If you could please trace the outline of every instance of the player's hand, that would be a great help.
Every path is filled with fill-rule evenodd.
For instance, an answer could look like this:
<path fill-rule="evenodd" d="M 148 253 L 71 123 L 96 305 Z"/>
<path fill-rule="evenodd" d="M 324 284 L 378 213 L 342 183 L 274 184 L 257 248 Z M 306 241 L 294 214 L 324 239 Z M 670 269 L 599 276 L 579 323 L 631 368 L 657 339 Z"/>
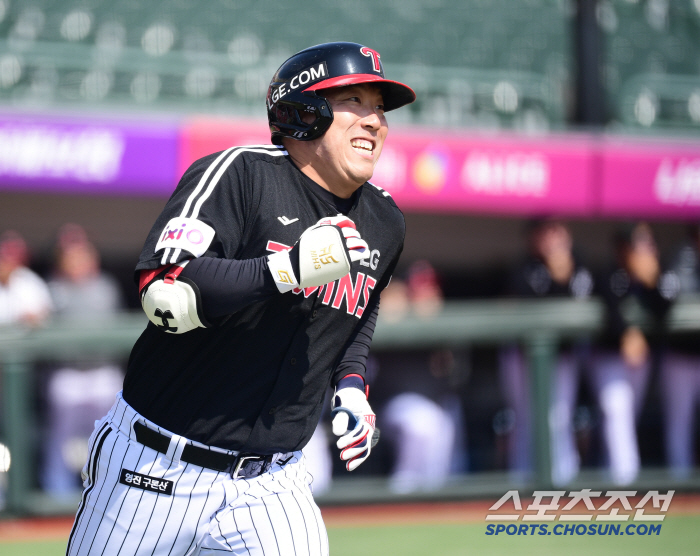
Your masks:
<path fill-rule="evenodd" d="M 355 262 L 361 260 L 369 258 L 370 252 L 368 245 L 361 237 L 354 222 L 346 216 L 340 215 L 323 218 L 318 221 L 315 226 L 309 229 L 310 230 L 320 226 L 335 226 L 341 229 L 345 241 L 345 245 L 351 262 Z"/>
<path fill-rule="evenodd" d="M 343 215 L 323 219 L 303 232 L 294 247 L 287 251 L 272 254 L 268 258 L 268 266 L 279 291 L 283 293 L 297 287 L 302 288 L 322 286 L 345 276 L 350 270 L 352 262 L 368 258 L 370 254 L 369 246 L 360 236 L 353 221 Z"/>
<path fill-rule="evenodd" d="M 332 406 L 333 410 L 332 429 L 334 434 L 340 437 L 337 442 L 337 447 L 341 450 L 340 455 L 341 460 L 345 461 L 347 470 L 351 472 L 367 459 L 373 446 L 376 442 L 375 435 L 376 417 L 367 400 L 365 393 L 361 389 L 352 387 L 338 389 L 333 398 Z"/>

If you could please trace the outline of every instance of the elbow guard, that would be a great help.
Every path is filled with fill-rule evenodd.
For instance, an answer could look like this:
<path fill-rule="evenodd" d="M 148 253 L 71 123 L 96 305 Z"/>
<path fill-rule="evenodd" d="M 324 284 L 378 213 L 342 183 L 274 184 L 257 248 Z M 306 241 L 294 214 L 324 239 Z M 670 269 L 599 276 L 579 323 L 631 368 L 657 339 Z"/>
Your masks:
<path fill-rule="evenodd" d="M 187 262 L 177 265 L 173 265 L 165 274 L 161 273 L 147 284 L 141 291 L 141 304 L 149 320 L 161 330 L 166 333 L 177 334 L 188 332 L 198 327 L 205 328 L 210 327 L 204 318 L 201 300 L 197 286 L 188 279 L 178 277 Z"/>

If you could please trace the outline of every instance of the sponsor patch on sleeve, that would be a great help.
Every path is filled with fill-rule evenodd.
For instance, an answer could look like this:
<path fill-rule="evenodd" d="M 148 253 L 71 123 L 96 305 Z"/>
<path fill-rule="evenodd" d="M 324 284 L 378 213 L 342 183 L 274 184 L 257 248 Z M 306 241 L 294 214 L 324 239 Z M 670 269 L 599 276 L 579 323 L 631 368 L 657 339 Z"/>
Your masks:
<path fill-rule="evenodd" d="M 137 488 L 148 491 L 160 493 L 167 495 L 172 495 L 173 481 L 152 477 L 122 468 L 119 482 L 127 486 Z"/>
<path fill-rule="evenodd" d="M 196 257 L 200 257 L 205 253 L 212 241 L 215 235 L 215 230 L 204 222 L 193 218 L 177 217 L 170 220 L 165 227 L 161 234 L 155 249 L 155 253 L 160 250 L 169 248 L 180 249 L 187 251 Z"/>

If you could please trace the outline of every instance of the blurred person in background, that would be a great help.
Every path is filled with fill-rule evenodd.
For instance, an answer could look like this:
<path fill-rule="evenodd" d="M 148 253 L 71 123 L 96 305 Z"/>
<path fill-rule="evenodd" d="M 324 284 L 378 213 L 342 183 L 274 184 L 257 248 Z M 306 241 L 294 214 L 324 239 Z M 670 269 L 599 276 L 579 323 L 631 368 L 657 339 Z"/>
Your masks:
<path fill-rule="evenodd" d="M 123 373 L 118 365 L 106 358 L 92 358 L 88 359 L 77 359 L 50 373 L 47 383 L 47 438 L 41 482 L 45 491 L 58 496 L 74 493 L 80 488 L 80 471 L 87 456 L 87 441 L 94 427 L 94 422 L 108 411 L 122 385 Z M 59 230 L 55 255 L 55 271 L 48 284 L 57 316 L 68 319 L 103 321 L 121 310 L 123 306 L 121 293 L 115 279 L 101 271 L 99 252 L 89 240 L 84 229 L 74 224 L 66 224 Z"/>
<path fill-rule="evenodd" d="M 696 408 L 700 405 L 700 345 L 697 332 L 693 332 L 677 333 L 669 338 L 669 349 L 662 359 L 661 373 L 662 400 L 664 412 L 664 435 L 666 459 L 673 476 L 680 479 L 688 479 L 695 464 L 695 433 L 694 428 Z M 679 249 L 675 256 L 672 267 L 678 278 L 680 295 L 691 296 L 700 294 L 700 224 L 689 228 L 688 240 Z"/>
<path fill-rule="evenodd" d="M 29 251 L 23 238 L 16 231 L 6 231 L 0 237 L 0 335 L 4 329 L 8 329 L 20 326 L 37 326 L 43 323 L 50 314 L 52 307 L 51 298 L 46 284 L 41 278 L 27 267 L 29 259 Z M 4 493 L 6 486 L 6 472 L 8 468 L 10 454 L 6 447 L 0 443 L 0 510 L 5 506 Z M 4 424 L 0 422 L 0 431 L 4 432 Z M 0 410 L 0 417 L 4 414 Z"/>
<path fill-rule="evenodd" d="M 677 274 L 670 272 L 662 272 L 657 245 L 651 227 L 644 221 L 617 232 L 615 240 L 618 266 L 598 283 L 607 309 L 607 330 L 594 359 L 593 370 L 593 381 L 602 414 L 603 434 L 611 477 L 616 484 L 630 484 L 637 476 L 641 465 L 636 430 L 636 422 L 641 412 L 654 356 L 659 354 L 664 342 L 665 318 L 679 289 Z M 635 305 L 650 317 L 651 327 L 646 333 L 628 320 L 626 310 Z"/>
<path fill-rule="evenodd" d="M 6 231 L 0 237 L 0 327 L 19 324 L 28 325 L 37 325 L 42 323 L 49 315 L 52 309 L 51 297 L 44 281 L 36 274 L 28 268 L 29 252 L 24 240 L 16 231 Z"/>
<path fill-rule="evenodd" d="M 555 298 L 588 299 L 592 293 L 594 284 L 591 272 L 577 260 L 574 254 L 572 234 L 564 223 L 555 219 L 543 219 L 531 223 L 528 232 L 530 254 L 528 259 L 511 274 L 507 294 L 523 298 Z M 580 459 L 575 440 L 573 421 L 576 405 L 580 374 L 589 350 L 587 341 L 564 342 L 557 357 L 551 383 L 550 428 L 552 482 L 557 485 L 567 484 L 577 475 L 580 467 Z M 509 468 L 519 475 L 528 475 L 532 470 L 532 425 L 531 382 L 524 354 L 519 346 L 507 346 L 500 353 L 500 378 L 506 400 L 514 415 L 514 421 L 509 440 Z"/>
<path fill-rule="evenodd" d="M 451 474 L 467 470 L 462 407 L 458 392 L 466 380 L 466 368 L 465 357 L 449 349 L 434 350 L 410 349 L 401 351 L 381 352 L 376 357 L 378 370 L 375 382 L 370 386 L 376 399 L 386 401 L 379 413 L 384 424 L 383 435 L 394 446 L 394 463 L 390 478 L 390 488 L 397 493 L 407 493 L 419 490 L 434 490 L 443 486 Z M 411 313 L 419 318 L 428 320 L 443 308 L 443 295 L 436 271 L 428 261 L 421 260 L 411 264 L 405 281 L 395 278 L 382 294 L 382 318 L 391 321 L 399 320 Z"/>

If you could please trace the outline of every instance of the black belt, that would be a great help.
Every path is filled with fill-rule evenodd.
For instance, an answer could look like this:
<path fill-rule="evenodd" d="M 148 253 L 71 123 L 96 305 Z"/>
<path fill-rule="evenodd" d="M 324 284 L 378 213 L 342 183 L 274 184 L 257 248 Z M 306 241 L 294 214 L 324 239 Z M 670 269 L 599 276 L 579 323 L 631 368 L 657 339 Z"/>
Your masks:
<path fill-rule="evenodd" d="M 240 477 L 251 477 L 259 475 L 267 471 L 272 463 L 273 455 L 263 455 L 247 453 L 227 454 L 187 444 L 183 450 L 180 460 L 184 462 L 219 471 L 230 472 L 234 479 Z M 138 422 L 133 426 L 137 442 L 160 453 L 166 454 L 170 444 L 171 438 L 147 427 Z"/>

